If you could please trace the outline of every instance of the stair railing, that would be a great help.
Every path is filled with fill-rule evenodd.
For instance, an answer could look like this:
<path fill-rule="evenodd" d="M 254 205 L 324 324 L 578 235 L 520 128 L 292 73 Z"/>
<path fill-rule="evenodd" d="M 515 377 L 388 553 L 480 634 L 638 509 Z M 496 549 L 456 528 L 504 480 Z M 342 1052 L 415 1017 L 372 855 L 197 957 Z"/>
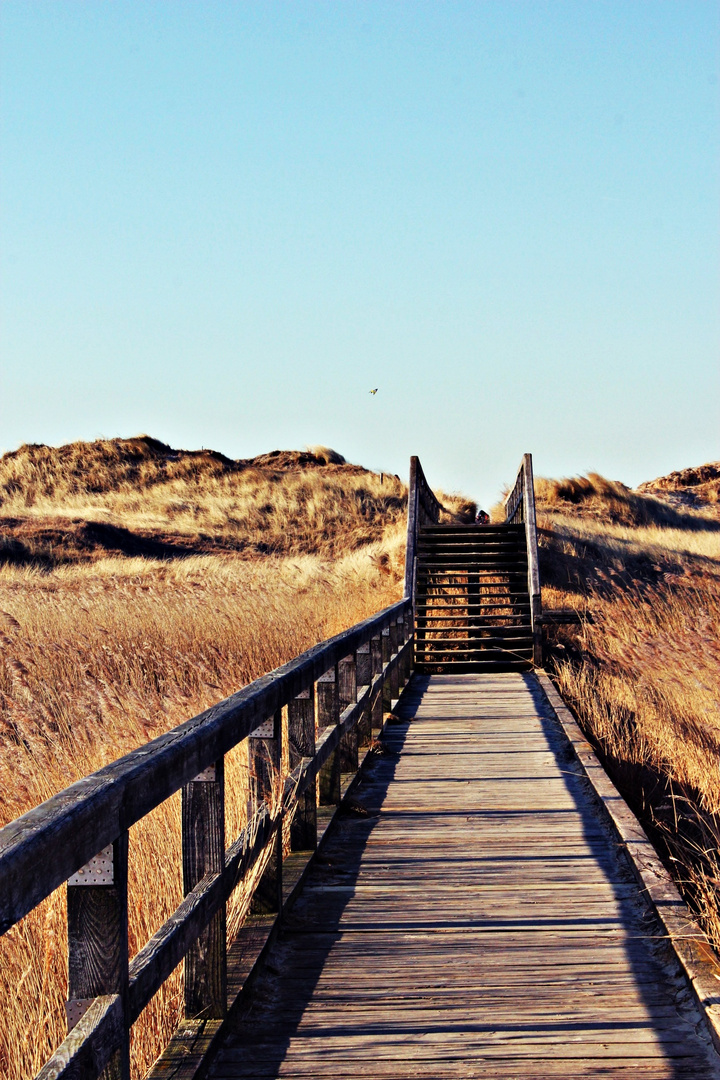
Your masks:
<path fill-rule="evenodd" d="M 506 524 L 517 524 L 524 523 L 525 528 L 528 562 L 528 585 L 533 643 L 533 663 L 538 667 L 542 665 L 542 611 L 537 538 L 536 516 L 532 456 L 529 452 L 523 456 L 515 483 L 504 503 Z"/>
<path fill-rule="evenodd" d="M 413 455 L 410 460 L 410 470 L 408 500 L 408 519 L 407 532 L 404 597 L 413 600 L 413 616 L 414 608 L 418 530 L 422 527 L 439 523 L 440 515 L 444 508 L 435 496 L 426 479 L 418 457 Z"/>

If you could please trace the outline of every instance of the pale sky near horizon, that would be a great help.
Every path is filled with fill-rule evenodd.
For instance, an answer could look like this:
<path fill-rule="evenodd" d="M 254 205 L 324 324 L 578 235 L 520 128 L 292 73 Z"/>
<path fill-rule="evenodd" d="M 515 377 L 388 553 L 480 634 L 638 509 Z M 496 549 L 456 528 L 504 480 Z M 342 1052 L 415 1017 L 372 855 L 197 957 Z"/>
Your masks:
<path fill-rule="evenodd" d="M 363 464 L 407 475 L 409 454 L 418 453 L 431 483 L 493 502 L 528 450 L 540 475 L 566 475 L 593 469 L 630 484 L 720 457 L 720 86 L 720 7 L 712 0 L 539 0 L 245 3 L 175 0 L 4 0 L 0 6 L 0 448 L 147 433 L 186 449 L 207 445 L 235 457 L 322 443 Z"/>

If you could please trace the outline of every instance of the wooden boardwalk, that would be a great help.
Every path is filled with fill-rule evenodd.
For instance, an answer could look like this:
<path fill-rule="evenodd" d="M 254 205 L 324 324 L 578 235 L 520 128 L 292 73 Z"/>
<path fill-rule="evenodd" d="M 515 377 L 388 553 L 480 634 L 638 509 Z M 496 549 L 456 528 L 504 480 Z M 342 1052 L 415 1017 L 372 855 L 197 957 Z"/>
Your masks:
<path fill-rule="evenodd" d="M 386 729 L 387 752 L 367 767 L 355 796 L 368 813 L 346 812 L 335 821 L 244 1008 L 231 1019 L 225 1043 L 209 1074 L 216 1080 L 283 1077 L 324 1078 L 496 1078 L 593 1077 L 653 1080 L 718 1077 L 717 1058 L 679 966 L 620 851 L 618 841 L 572 763 L 567 741 L 532 674 L 416 675 L 402 699 L 401 722 Z"/>

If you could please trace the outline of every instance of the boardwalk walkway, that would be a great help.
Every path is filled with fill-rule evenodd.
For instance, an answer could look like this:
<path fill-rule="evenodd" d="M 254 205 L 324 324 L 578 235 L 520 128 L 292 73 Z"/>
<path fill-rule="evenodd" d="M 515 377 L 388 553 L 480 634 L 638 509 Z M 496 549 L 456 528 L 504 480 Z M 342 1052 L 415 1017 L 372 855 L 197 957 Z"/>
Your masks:
<path fill-rule="evenodd" d="M 356 797 L 370 814 L 346 813 L 336 821 L 253 991 L 251 1002 L 234 1020 L 210 1075 L 216 1080 L 281 1077 L 330 1078 L 494 1078 L 595 1077 L 652 1080 L 716 1077 L 716 1058 L 679 969 L 618 850 L 618 843 L 571 764 L 565 740 L 532 674 L 417 675 L 403 698 L 402 722 L 389 728 L 388 751 L 367 770 Z"/>

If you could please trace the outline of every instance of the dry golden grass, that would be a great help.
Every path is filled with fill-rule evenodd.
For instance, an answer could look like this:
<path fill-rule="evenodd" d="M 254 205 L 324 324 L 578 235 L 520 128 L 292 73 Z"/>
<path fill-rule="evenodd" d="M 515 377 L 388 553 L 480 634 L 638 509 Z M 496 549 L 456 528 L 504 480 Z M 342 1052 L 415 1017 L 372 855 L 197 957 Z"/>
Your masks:
<path fill-rule="evenodd" d="M 548 655 L 560 688 L 599 750 L 615 780 L 668 861 L 716 948 L 720 948 L 720 910 L 716 893 L 720 878 L 720 789 L 717 782 L 720 747 L 720 518 L 714 505 L 694 509 L 637 492 L 595 476 L 537 483 L 544 607 L 576 607 L 586 614 L 581 628 L 558 630 Z"/>
<path fill-rule="evenodd" d="M 86 521 L 115 521 L 128 530 L 164 538 L 182 532 L 193 541 L 230 536 L 232 553 L 163 559 L 102 557 L 102 547 L 76 550 L 77 532 L 42 547 L 35 563 L 27 546 L 0 567 L 0 824 L 7 822 L 73 782 L 186 719 L 321 640 L 399 599 L 403 572 L 406 491 L 400 481 L 341 464 L 336 453 L 317 447 L 309 454 L 267 455 L 246 466 L 209 453 L 184 456 L 145 439 L 61 448 L 26 448 L 0 461 L 2 512 L 20 521 L 78 516 Z M 66 939 L 64 890 L 59 890 L 0 940 L 0 1071 L 11 1080 L 32 1077 L 65 1035 Z M 130 948 L 135 953 L 176 907 L 182 897 L 179 834 L 179 799 L 175 796 L 130 831 Z M 182 974 L 177 970 L 141 1017 L 133 1031 L 133 1074 L 141 1077 L 167 1042 L 181 1014 Z M 227 758 L 227 842 L 231 843 L 245 824 L 248 788 L 246 747 L 241 746 Z M 229 926 L 240 926 L 248 898 L 240 889 L 229 911 Z M 293 556 L 246 557 L 261 550 L 295 552 Z"/>
<path fill-rule="evenodd" d="M 308 452 L 276 452 L 245 461 L 234 461 L 212 451 L 177 451 L 144 435 L 134 439 L 75 443 L 65 447 L 27 446 L 0 459 L 0 511 L 6 528 L 0 556 L 55 563 L 64 559 L 97 557 L 107 552 L 132 554 L 185 554 L 226 550 L 247 554 L 307 554 L 336 556 L 381 539 L 386 528 L 406 519 L 407 486 L 391 473 L 378 474 L 347 463 L 336 452 L 319 446 Z M 148 548 L 148 540 L 164 545 L 167 550 Z"/>

